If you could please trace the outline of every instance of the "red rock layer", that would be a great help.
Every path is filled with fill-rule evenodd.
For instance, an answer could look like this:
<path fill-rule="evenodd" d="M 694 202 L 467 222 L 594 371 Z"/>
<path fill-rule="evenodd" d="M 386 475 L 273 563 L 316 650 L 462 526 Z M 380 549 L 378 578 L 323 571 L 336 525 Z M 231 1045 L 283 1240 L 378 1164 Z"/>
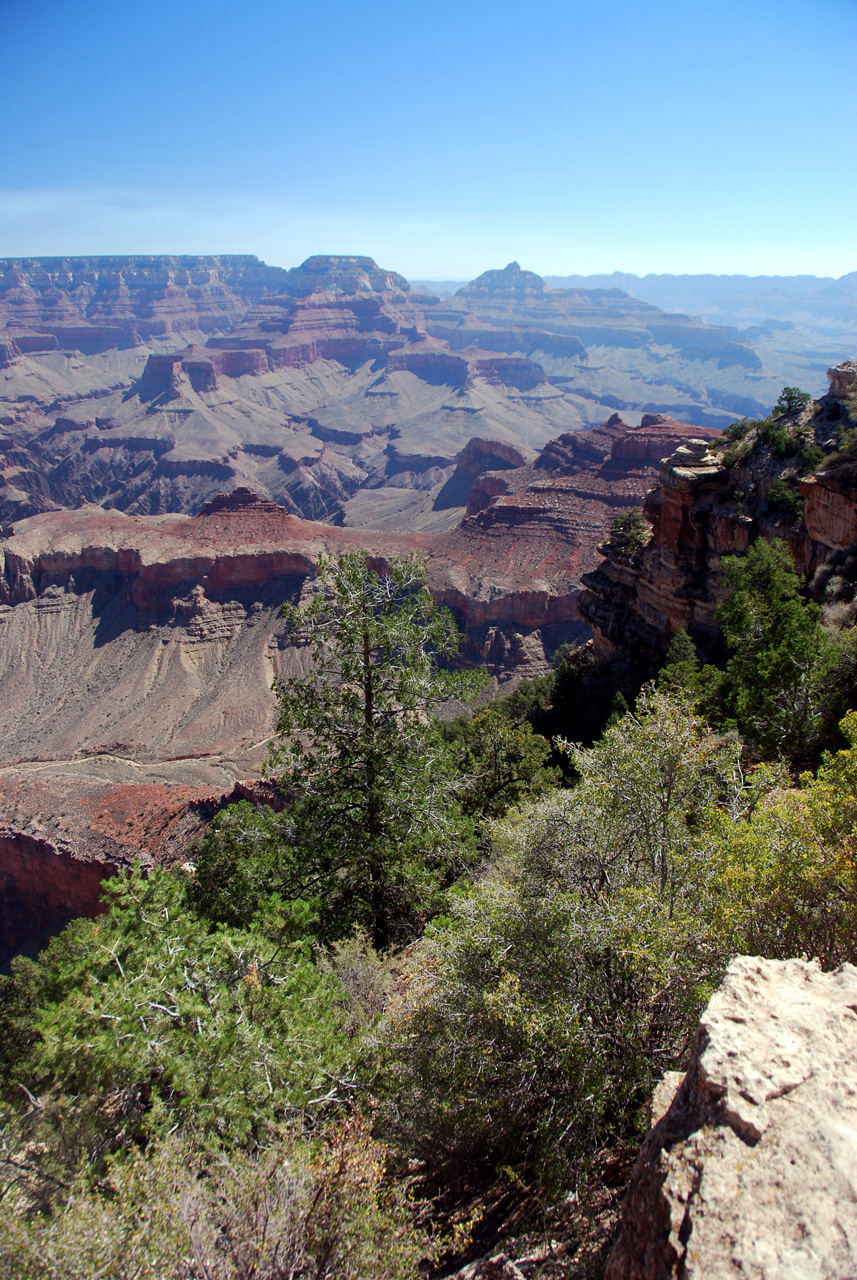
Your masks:
<path fill-rule="evenodd" d="M 267 290 L 280 284 L 288 273 L 265 265 L 253 256 L 228 255 L 219 257 L 191 257 L 24 258 L 0 260 L 0 325 L 27 326 L 53 335 L 65 346 L 87 351 L 126 344 L 144 337 L 186 330 L 213 331 L 230 327 L 242 317 L 250 303 Z"/>
<path fill-rule="evenodd" d="M 645 549 L 632 557 L 607 544 L 605 557 L 594 571 L 584 576 L 579 611 L 593 631 L 596 654 L 606 661 L 618 657 L 656 664 L 662 660 L 672 637 L 683 628 L 705 647 L 718 635 L 714 612 L 726 593 L 720 564 L 724 556 L 744 553 L 759 535 L 786 541 L 799 571 L 808 575 L 835 554 L 857 545 L 857 501 L 853 480 L 846 482 L 824 472 L 801 481 L 800 489 L 807 502 L 802 523 L 785 523 L 768 503 L 769 487 L 778 474 L 778 460 L 729 468 L 699 440 L 696 448 L 680 448 L 661 465 L 658 485 L 646 497 L 644 511 L 651 528 L 651 541 Z M 834 392 L 809 407 L 807 421 L 825 435 L 843 410 Z M 838 368 L 828 373 L 832 390 L 851 386 Z M 628 436 L 616 448 L 621 454 L 630 448 Z"/>
<path fill-rule="evenodd" d="M 71 767 L 40 768 L 39 772 L 6 768 L 0 776 L 0 964 L 21 950 L 32 954 L 71 919 L 96 915 L 101 909 L 102 881 L 136 864 L 176 866 L 191 857 L 191 846 L 223 806 L 242 799 L 282 808 L 282 797 L 273 785 L 259 781 L 239 782 L 229 791 L 172 784 L 126 784 L 99 780 Z"/>
<path fill-rule="evenodd" d="M 84 860 L 58 849 L 49 842 L 17 831 L 0 828 L 0 965 L 22 950 L 32 954 L 44 946 L 51 936 L 76 917 L 96 915 L 100 908 L 101 884 L 104 878 L 114 873 L 115 868 L 110 864 L 95 860 Z"/>

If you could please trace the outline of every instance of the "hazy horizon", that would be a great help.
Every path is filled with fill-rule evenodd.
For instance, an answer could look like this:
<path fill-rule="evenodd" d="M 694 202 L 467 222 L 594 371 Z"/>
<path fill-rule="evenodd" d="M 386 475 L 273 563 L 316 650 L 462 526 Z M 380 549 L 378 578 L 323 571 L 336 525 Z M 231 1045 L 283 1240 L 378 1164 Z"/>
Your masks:
<path fill-rule="evenodd" d="M 617 268 L 610 271 L 562 273 L 548 269 L 538 272 L 524 263 L 519 263 L 525 271 L 532 271 L 547 281 L 578 278 L 593 279 L 613 277 L 633 277 L 643 280 L 651 276 L 680 278 L 685 276 L 693 278 L 710 278 L 716 280 L 804 280 L 837 282 L 849 275 L 857 274 L 857 267 L 838 276 L 824 276 L 811 273 L 767 273 L 690 271 L 682 272 L 653 271 L 645 273 L 627 271 Z M 212 251 L 203 253 L 196 250 L 152 250 L 140 251 L 132 249 L 123 251 L 88 253 L 73 251 L 50 253 L 0 253 L 0 260 L 37 260 L 42 259 L 69 260 L 100 257 L 107 258 L 179 258 L 245 256 L 256 257 L 267 266 L 287 270 L 301 265 L 306 259 L 294 262 L 272 261 L 254 253 L 236 254 L 232 251 Z M 398 272 L 412 283 L 462 287 L 486 272 L 508 264 L 488 263 L 471 276 L 454 276 L 447 274 L 409 276 L 392 261 L 374 259 L 377 265 L 386 270 Z M 341 257 L 372 257 L 357 250 L 330 253 L 318 250 L 306 256 Z"/>

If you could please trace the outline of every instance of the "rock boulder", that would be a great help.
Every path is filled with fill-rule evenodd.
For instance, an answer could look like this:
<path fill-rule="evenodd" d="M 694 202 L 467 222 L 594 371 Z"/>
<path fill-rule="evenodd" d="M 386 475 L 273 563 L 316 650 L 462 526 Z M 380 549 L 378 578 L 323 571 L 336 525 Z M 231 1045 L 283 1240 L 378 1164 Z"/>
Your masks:
<path fill-rule="evenodd" d="M 607 1266 L 606 1280 L 776 1280 L 840 1280 L 857 1275 L 857 968 L 849 965 L 825 974 L 813 962 L 737 957 L 701 1019 L 690 1066 L 670 1106 L 653 1127 L 644 1144 L 625 1200 L 622 1231 Z"/>

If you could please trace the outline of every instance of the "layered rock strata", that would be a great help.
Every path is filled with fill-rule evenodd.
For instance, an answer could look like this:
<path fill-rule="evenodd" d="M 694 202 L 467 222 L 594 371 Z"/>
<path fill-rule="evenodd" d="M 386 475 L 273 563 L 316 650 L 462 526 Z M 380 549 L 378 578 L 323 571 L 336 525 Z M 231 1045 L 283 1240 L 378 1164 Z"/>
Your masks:
<path fill-rule="evenodd" d="M 308 522 L 247 490 L 233 490 L 208 503 L 198 516 L 132 517 L 91 506 L 20 520 L 0 546 L 0 709 L 5 760 L 77 758 L 81 753 L 116 754 L 139 760 L 227 756 L 234 776 L 259 770 L 273 722 L 272 679 L 300 669 L 304 656 L 284 641 L 278 605 L 311 589 L 318 556 L 365 548 L 378 566 L 412 551 L 427 557 L 431 593 L 452 610 L 463 632 L 462 661 L 487 664 L 496 681 L 542 673 L 557 646 L 589 636 L 576 606 L 581 574 L 595 565 L 598 547 L 616 514 L 639 502 L 656 475 L 648 457 L 694 429 L 683 423 L 658 421 L 636 429 L 613 419 L 590 438 L 558 446 L 551 466 L 510 466 L 523 456 L 504 444 L 477 439 L 461 456 L 461 476 L 487 461 L 508 465 L 471 480 L 472 512 L 450 531 L 437 534 L 375 533 Z M 601 453 L 600 466 L 582 465 Z"/>
<path fill-rule="evenodd" d="M 6 759 L 64 759 L 83 752 L 110 753 L 141 759 L 227 754 L 238 769 L 258 769 L 273 722 L 272 679 L 300 669 L 307 655 L 285 642 L 278 606 L 311 588 L 318 556 L 365 548 L 375 566 L 413 551 L 428 557 L 431 593 L 453 611 L 463 631 L 463 661 L 488 662 L 497 678 L 545 668 L 546 657 L 557 645 L 585 634 L 576 611 L 577 575 L 571 551 L 572 533 L 559 527 L 548 541 L 541 526 L 487 539 L 478 525 L 439 535 L 374 534 L 302 521 L 271 501 L 235 491 L 211 503 L 199 516 L 131 517 L 93 507 L 46 514 L 16 523 L 13 534 L 0 544 L 0 718 Z"/>
<path fill-rule="evenodd" d="M 701 1019 L 688 1071 L 675 1092 L 675 1076 L 661 1093 L 676 1093 L 645 1141 L 625 1199 L 621 1234 L 607 1266 L 606 1280 L 772 1280 L 773 1276 L 809 1280 L 842 1280 L 857 1273 L 857 968 L 847 965 L 832 973 L 822 973 L 816 964 L 800 960 L 777 961 L 738 956 Z"/>
<path fill-rule="evenodd" d="M 671 315 L 615 291 L 556 290 L 515 264 L 482 277 L 450 301 L 415 292 L 404 278 L 367 258 L 318 256 L 289 271 L 268 267 L 252 257 L 11 259 L 0 261 L 0 527 L 16 518 L 83 501 L 143 514 L 197 511 L 222 488 L 246 485 L 305 517 L 377 527 L 445 527 L 433 503 L 469 437 L 490 438 L 514 448 L 537 450 L 551 438 L 601 422 L 605 408 L 662 413 L 701 425 L 726 424 L 734 412 L 764 413 L 783 382 L 733 335 Z M 427 493 L 422 501 L 400 500 L 393 489 Z M 364 496 L 383 489 L 383 500 Z"/>
<path fill-rule="evenodd" d="M 60 344 L 88 353 L 138 342 L 143 338 L 193 330 L 210 331 L 230 327 L 243 316 L 251 302 L 279 285 L 287 272 L 267 266 L 251 255 L 191 256 L 135 256 L 121 257 L 56 257 L 0 259 L 0 326 L 26 326 L 42 334 L 52 335 Z"/>
<path fill-rule="evenodd" d="M 437 600 L 451 608 L 462 630 L 462 661 L 487 664 L 496 681 L 543 672 L 556 646 L 588 637 L 576 605 L 581 574 L 591 566 L 616 514 L 640 501 L 655 475 L 649 455 L 687 436 L 688 424 L 659 421 L 635 429 L 615 418 L 598 431 L 558 444 L 550 466 L 513 466 L 523 455 L 502 443 L 475 439 L 460 457 L 460 475 L 471 484 L 472 513 L 448 533 L 395 535 L 306 522 L 247 490 L 232 490 L 209 502 L 198 516 L 132 517 L 91 506 L 20 520 L 0 546 L 0 726 L 5 760 L 78 758 L 82 752 L 159 761 L 182 756 L 229 758 L 233 776 L 259 770 L 273 723 L 272 679 L 300 669 L 305 656 L 285 642 L 278 605 L 311 589 L 318 556 L 365 548 L 378 566 L 412 551 L 428 557 L 429 587 Z M 471 472 L 485 463 L 507 465 L 472 479 Z"/>
<path fill-rule="evenodd" d="M 857 484 L 847 468 L 844 477 L 835 470 L 799 478 L 796 459 L 781 459 L 772 448 L 750 448 L 745 459 L 730 462 L 728 452 L 714 451 L 704 439 L 690 439 L 662 461 L 657 486 L 647 495 L 643 511 L 652 529 L 649 544 L 631 556 L 620 546 L 604 544 L 601 564 L 584 577 L 579 610 L 593 631 L 596 655 L 604 661 L 630 660 L 651 666 L 661 662 L 675 632 L 685 629 L 705 652 L 718 637 L 714 611 L 727 594 L 721 564 L 725 556 L 744 554 L 756 537 L 780 538 L 789 546 L 799 571 L 808 576 L 857 543 Z M 801 427 L 820 448 L 834 449 L 837 431 L 847 424 L 844 406 L 837 392 L 850 385 L 839 368 L 829 370 L 831 394 L 806 408 Z M 800 519 L 779 507 L 771 497 L 775 481 L 791 485 L 805 500 Z"/>
<path fill-rule="evenodd" d="M 737 328 L 706 325 L 685 315 L 667 313 L 618 289 L 552 289 L 544 279 L 512 262 L 505 269 L 488 271 L 457 292 L 450 303 L 462 305 L 495 323 L 507 318 L 527 318 L 531 323 L 549 331 L 572 334 L 584 344 L 638 348 L 650 343 L 675 346 L 690 358 L 712 358 L 739 363 L 750 369 L 760 369 L 761 362 L 756 354 L 743 343 Z"/>

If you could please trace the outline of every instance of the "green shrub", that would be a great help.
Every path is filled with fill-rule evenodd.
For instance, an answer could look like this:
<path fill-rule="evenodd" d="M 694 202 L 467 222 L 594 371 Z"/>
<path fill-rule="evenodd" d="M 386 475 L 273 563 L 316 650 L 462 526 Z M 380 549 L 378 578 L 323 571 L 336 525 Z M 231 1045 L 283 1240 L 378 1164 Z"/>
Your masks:
<path fill-rule="evenodd" d="M 334 1280 L 417 1280 L 419 1263 L 433 1254 L 430 1244 L 413 1226 L 406 1189 L 384 1179 L 385 1152 L 355 1119 L 329 1132 L 325 1142 L 312 1144 L 289 1130 L 259 1152 L 207 1153 L 175 1136 L 112 1162 L 99 1189 L 80 1181 L 68 1188 L 63 1208 L 31 1218 L 9 1211 L 0 1216 L 0 1280 L 90 1280 L 98 1275 L 114 1280 L 276 1280 L 300 1276 Z"/>
<path fill-rule="evenodd" d="M 842 733 L 849 746 L 834 754 L 825 754 L 816 777 L 806 774 L 801 777 L 802 790 L 775 791 L 742 822 L 736 824 L 719 817 L 712 825 L 711 846 L 722 891 L 712 922 L 738 951 L 780 958 L 803 955 L 819 959 L 825 969 L 857 961 L 857 715 L 852 711 L 842 720 Z"/>
<path fill-rule="evenodd" d="M 581 1185 L 593 1154 L 645 1127 L 642 1105 L 664 1068 L 684 1066 L 700 1011 L 731 955 L 742 951 L 779 958 L 808 953 L 829 968 L 857 956 L 857 713 L 842 723 L 851 746 L 824 759 L 817 777 L 805 776 L 801 792 L 786 789 L 785 770 L 760 765 L 747 782 L 740 766 L 740 741 L 712 734 L 682 699 L 644 690 L 636 713 L 623 717 L 591 751 L 571 746 L 582 781 L 494 824 L 495 857 L 482 882 L 459 895 L 446 919 L 436 922 L 407 958 L 402 981 L 378 1033 L 384 1064 L 381 1122 L 446 1180 L 513 1164 L 530 1185 L 553 1190 Z"/>
<path fill-rule="evenodd" d="M 510 807 L 524 800 L 536 798 L 559 781 L 559 771 L 547 765 L 552 749 L 546 739 L 535 733 L 526 719 L 517 724 L 492 706 L 471 717 L 463 717 L 439 726 L 441 734 L 453 749 L 456 769 L 465 781 L 461 801 L 464 812 L 480 819 L 499 817 Z"/>
<path fill-rule="evenodd" d="M 769 506 L 775 514 L 789 524 L 797 524 L 802 520 L 805 506 L 805 500 L 801 495 L 796 482 L 777 477 L 771 484 L 768 493 L 768 500 Z"/>
<path fill-rule="evenodd" d="M 15 961 L 0 985 L 0 1047 L 6 1122 L 27 1111 L 23 1142 L 34 1156 L 33 1178 L 46 1184 L 86 1165 L 96 1173 L 106 1153 L 145 1142 L 167 1131 L 193 1135 L 195 1142 L 231 1146 L 256 1142 L 272 1123 L 303 1114 L 310 1120 L 349 1095 L 354 1048 L 348 1033 L 348 997 L 335 973 L 318 968 L 305 945 L 236 929 L 210 930 L 206 922 L 185 907 L 182 878 L 173 873 L 157 872 L 106 882 L 109 910 L 97 919 L 76 921 L 53 941 L 37 962 Z M 26 1104 L 27 1095 L 41 1099 L 38 1106 Z"/>
<path fill-rule="evenodd" d="M 805 598 L 787 546 L 760 538 L 753 543 L 745 557 L 729 557 L 722 562 L 732 594 L 718 608 L 716 616 L 730 650 L 723 689 L 726 714 L 734 716 L 741 731 L 763 756 L 806 761 L 824 744 L 842 714 L 854 686 L 848 645 L 837 640 L 822 627 L 820 606 Z"/>
<path fill-rule="evenodd" d="M 646 689 L 635 713 L 624 716 L 592 750 L 568 746 L 582 781 L 570 791 L 557 792 L 494 826 L 495 860 L 484 881 L 457 897 L 447 918 L 434 924 L 410 956 L 403 985 L 378 1033 L 384 1057 L 384 1118 L 389 1130 L 424 1158 L 451 1171 L 478 1164 L 491 1168 L 511 1160 L 538 1184 L 575 1182 L 596 1150 L 612 1139 L 633 1131 L 649 1089 L 666 1066 L 680 1061 L 699 1010 L 725 962 L 726 950 L 713 951 L 705 921 L 710 897 L 709 872 L 702 859 L 708 807 L 715 802 L 740 807 L 739 743 L 713 736 L 683 701 Z"/>
<path fill-rule="evenodd" d="M 651 530 L 644 517 L 640 507 L 636 506 L 615 517 L 611 524 L 609 545 L 623 554 L 632 556 L 646 546 L 651 538 Z"/>
<path fill-rule="evenodd" d="M 806 434 L 793 421 L 786 419 L 770 419 L 759 428 L 757 435 L 758 440 L 762 443 L 770 446 L 778 457 L 783 459 L 791 457 L 801 453 Z"/>
<path fill-rule="evenodd" d="M 744 439 L 750 431 L 759 426 L 761 422 L 744 417 L 734 422 L 725 428 L 719 440 L 714 443 L 713 448 L 718 449 L 724 448 L 727 443 L 736 443 Z"/>
<path fill-rule="evenodd" d="M 753 451 L 753 443 L 750 439 L 740 438 L 724 451 L 722 460 L 725 467 L 729 468 L 738 467 L 749 458 Z"/>

